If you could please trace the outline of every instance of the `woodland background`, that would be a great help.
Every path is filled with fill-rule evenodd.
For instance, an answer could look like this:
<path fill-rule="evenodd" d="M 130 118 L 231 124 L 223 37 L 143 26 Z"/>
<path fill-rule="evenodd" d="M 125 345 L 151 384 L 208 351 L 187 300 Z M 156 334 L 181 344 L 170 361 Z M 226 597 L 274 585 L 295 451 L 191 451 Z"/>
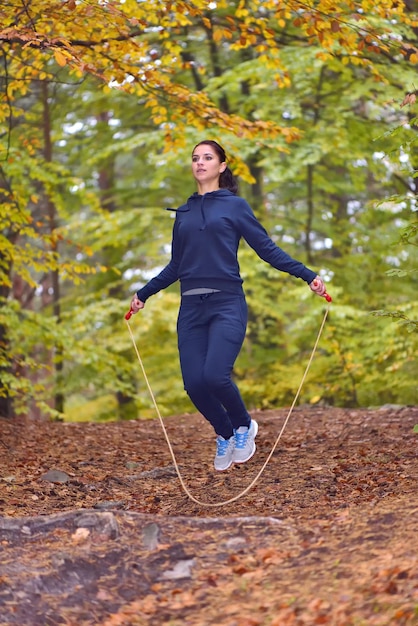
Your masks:
<path fill-rule="evenodd" d="M 240 191 L 279 246 L 321 273 L 334 300 L 318 350 L 299 402 L 344 407 L 417 404 L 417 184 L 417 2 L 353 0 L 170 2 L 130 0 L 123 2 L 12 0 L 0 7 L 0 414 L 85 420 L 121 419 L 153 416 L 154 410 L 123 319 L 133 292 L 169 261 L 172 220 L 165 207 L 178 206 L 195 189 L 189 166 L 193 145 L 205 138 L 215 138 L 225 146 L 233 171 L 241 178 Z M 250 310 L 248 333 L 235 373 L 249 408 L 267 409 L 292 403 L 324 313 L 325 301 L 312 295 L 304 283 L 270 268 L 243 242 L 239 256 Z M 172 415 L 193 410 L 183 389 L 177 357 L 175 326 L 179 301 L 178 284 L 147 301 L 146 308 L 130 322 L 162 415 Z"/>

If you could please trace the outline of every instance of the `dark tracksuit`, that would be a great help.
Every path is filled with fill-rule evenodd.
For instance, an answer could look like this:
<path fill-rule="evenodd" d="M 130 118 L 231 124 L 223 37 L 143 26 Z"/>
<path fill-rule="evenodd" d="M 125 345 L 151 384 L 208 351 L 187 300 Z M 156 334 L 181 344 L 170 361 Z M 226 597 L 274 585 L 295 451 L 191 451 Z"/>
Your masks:
<path fill-rule="evenodd" d="M 179 280 L 182 294 L 192 289 L 203 288 L 220 290 L 214 293 L 199 295 L 182 295 L 177 326 L 180 361 L 185 389 L 194 405 L 211 424 L 218 435 L 229 438 L 238 427 L 250 425 L 250 418 L 237 387 L 231 378 L 233 367 L 245 337 L 247 320 L 247 309 L 237 256 L 240 239 L 244 238 L 260 257 L 277 269 L 303 279 L 310 284 L 317 274 L 291 257 L 274 243 L 257 219 L 247 202 L 225 188 L 204 195 L 194 194 L 177 210 L 173 231 L 171 261 L 160 273 L 136 293 L 143 303 L 149 297 Z"/>

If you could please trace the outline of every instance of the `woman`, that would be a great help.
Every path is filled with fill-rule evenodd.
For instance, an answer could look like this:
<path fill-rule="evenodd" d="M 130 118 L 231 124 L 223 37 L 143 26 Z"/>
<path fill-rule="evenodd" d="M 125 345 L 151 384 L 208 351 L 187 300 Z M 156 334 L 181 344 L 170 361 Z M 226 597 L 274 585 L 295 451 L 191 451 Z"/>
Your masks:
<path fill-rule="evenodd" d="M 313 291 L 322 297 L 327 292 L 320 277 L 274 244 L 246 201 L 237 196 L 237 183 L 227 164 L 224 150 L 216 141 L 204 140 L 195 147 L 192 154 L 192 172 L 197 184 L 197 191 L 176 212 L 172 241 L 172 255 L 169 264 L 133 296 L 130 309 L 134 314 L 142 308 L 149 297 L 179 280 L 181 289 L 181 302 L 177 324 L 179 356 L 185 389 L 194 405 L 211 424 L 216 434 L 216 451 L 214 466 L 216 470 L 227 470 L 232 463 L 244 463 L 252 457 L 256 450 L 255 439 L 258 428 L 256 421 L 251 419 L 236 385 L 231 378 L 233 367 L 245 337 L 247 320 L 247 308 L 237 256 L 240 239 L 244 238 L 260 257 L 275 268 L 305 280 Z"/>

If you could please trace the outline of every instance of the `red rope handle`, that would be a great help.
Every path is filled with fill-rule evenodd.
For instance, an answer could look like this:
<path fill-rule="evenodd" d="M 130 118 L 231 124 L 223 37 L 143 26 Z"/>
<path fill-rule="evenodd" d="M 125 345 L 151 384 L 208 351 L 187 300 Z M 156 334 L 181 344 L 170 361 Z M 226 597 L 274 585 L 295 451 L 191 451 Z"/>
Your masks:
<path fill-rule="evenodd" d="M 327 302 L 331 302 L 332 300 L 331 296 L 325 291 L 323 295 L 321 296 L 325 298 Z M 316 286 L 318 283 L 319 282 L 315 279 L 313 282 L 314 285 Z"/>

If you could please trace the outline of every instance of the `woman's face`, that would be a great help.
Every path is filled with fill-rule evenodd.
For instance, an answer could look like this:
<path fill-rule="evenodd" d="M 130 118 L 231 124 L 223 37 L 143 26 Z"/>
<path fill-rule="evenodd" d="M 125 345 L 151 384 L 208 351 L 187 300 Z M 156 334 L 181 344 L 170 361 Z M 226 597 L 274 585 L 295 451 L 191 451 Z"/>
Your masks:
<path fill-rule="evenodd" d="M 207 144 L 200 144 L 194 149 L 192 157 L 192 172 L 194 177 L 198 184 L 203 185 L 212 185 L 219 182 L 219 177 L 226 167 L 226 162 L 221 163 L 218 155 L 213 147 Z"/>

